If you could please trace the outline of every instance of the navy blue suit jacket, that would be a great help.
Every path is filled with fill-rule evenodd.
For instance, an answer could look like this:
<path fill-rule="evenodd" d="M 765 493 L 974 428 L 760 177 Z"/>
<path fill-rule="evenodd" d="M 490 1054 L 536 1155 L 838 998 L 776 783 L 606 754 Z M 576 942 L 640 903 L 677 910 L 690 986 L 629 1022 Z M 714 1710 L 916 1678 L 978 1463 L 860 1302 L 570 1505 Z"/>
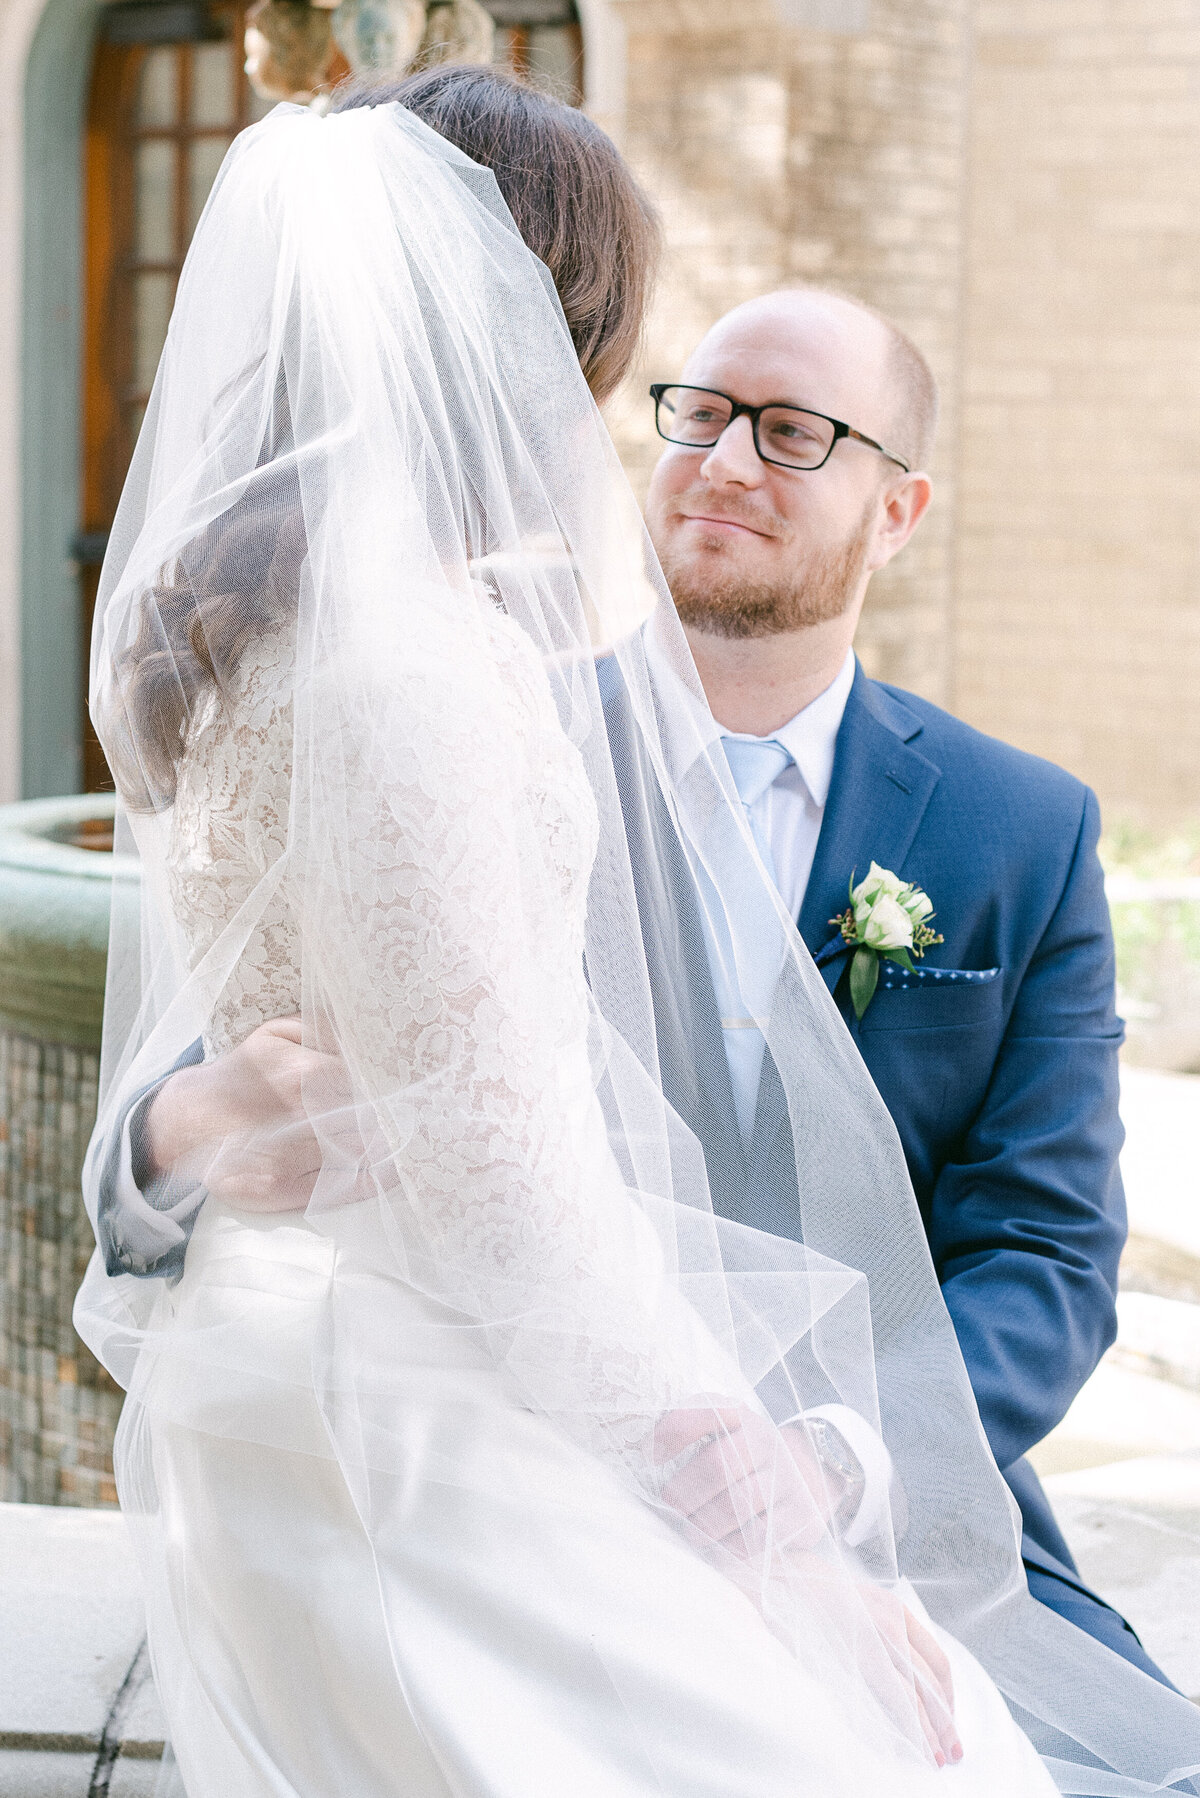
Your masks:
<path fill-rule="evenodd" d="M 957 1331 L 988 1439 L 1023 1512 L 1026 1561 L 1060 1575 L 1072 1560 L 1025 1453 L 1057 1424 L 1115 1336 L 1117 1269 L 1127 1227 L 1120 1176 L 1117 1055 L 1123 1029 L 1114 1009 L 1114 957 L 1097 844 L 1100 817 L 1094 795 L 1061 769 L 979 733 L 926 701 L 867 679 L 859 667 L 839 731 L 831 789 L 799 924 L 899 1132 L 944 1296 Z M 785 1236 L 796 1232 L 795 1174 L 787 1113 L 772 1062 L 766 1061 L 752 1142 L 743 1159 L 707 965 L 685 873 L 678 869 L 678 927 L 698 991 L 654 993 L 667 1094 L 706 1148 L 715 1207 L 726 1214 Z M 830 920 L 846 908 L 850 880 L 873 860 L 928 891 L 944 943 L 929 951 L 913 977 L 886 963 L 879 989 L 860 1024 L 847 994 L 849 952 Z M 678 851 L 637 770 L 638 748 L 615 661 L 601 662 L 601 687 L 628 826 L 639 880 L 667 872 Z"/>
<path fill-rule="evenodd" d="M 1115 1336 L 1117 1272 L 1127 1221 L 1119 1171 L 1118 1050 L 1124 1032 L 1114 1009 L 1115 971 L 1110 922 L 1097 853 L 1099 810 L 1091 791 L 1059 768 L 984 736 L 927 702 L 867 680 L 859 669 L 839 735 L 831 790 L 800 923 L 898 1129 L 948 1309 L 954 1321 L 993 1453 L 1016 1491 L 1031 1541 L 1063 1559 L 1063 1544 L 1040 1489 L 1021 1457 L 1057 1424 Z M 858 1023 L 848 997 L 848 951 L 838 952 L 828 920 L 843 909 L 849 874 L 873 860 L 920 885 L 932 897 L 944 943 L 928 951 L 914 978 L 896 970 Z M 958 980 L 958 970 L 985 974 L 982 980 Z"/>

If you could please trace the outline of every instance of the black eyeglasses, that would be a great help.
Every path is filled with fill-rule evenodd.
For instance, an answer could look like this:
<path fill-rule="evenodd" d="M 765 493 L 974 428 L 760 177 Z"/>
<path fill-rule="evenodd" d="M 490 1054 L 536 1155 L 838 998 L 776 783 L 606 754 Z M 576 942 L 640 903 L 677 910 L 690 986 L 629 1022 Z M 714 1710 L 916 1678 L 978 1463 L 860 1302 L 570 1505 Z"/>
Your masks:
<path fill-rule="evenodd" d="M 764 462 L 785 468 L 812 471 L 824 466 L 840 438 L 850 438 L 873 449 L 909 473 L 909 465 L 876 441 L 843 422 L 806 409 L 775 403 L 759 406 L 746 405 L 717 390 L 673 384 L 654 383 L 649 390 L 656 407 L 656 430 L 665 441 L 697 449 L 712 448 L 735 418 L 746 416 L 751 422 L 755 451 Z"/>

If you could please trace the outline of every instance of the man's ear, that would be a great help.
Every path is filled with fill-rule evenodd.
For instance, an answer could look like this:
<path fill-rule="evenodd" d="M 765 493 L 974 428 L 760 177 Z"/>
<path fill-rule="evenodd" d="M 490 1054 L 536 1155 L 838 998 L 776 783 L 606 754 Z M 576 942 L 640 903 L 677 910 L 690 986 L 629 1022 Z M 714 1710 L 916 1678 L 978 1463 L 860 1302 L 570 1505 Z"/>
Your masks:
<path fill-rule="evenodd" d="M 906 545 L 929 507 L 933 490 L 929 476 L 918 471 L 904 476 L 889 485 L 885 491 L 874 534 L 869 564 L 872 571 L 882 568 Z"/>

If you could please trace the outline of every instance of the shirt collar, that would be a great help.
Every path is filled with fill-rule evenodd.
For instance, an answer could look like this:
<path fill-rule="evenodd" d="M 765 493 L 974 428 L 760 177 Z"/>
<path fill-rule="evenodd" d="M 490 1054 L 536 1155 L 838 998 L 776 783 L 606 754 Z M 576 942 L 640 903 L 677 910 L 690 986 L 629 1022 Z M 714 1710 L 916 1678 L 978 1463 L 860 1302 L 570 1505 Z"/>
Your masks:
<path fill-rule="evenodd" d="M 787 748 L 816 807 L 824 809 L 832 779 L 837 737 L 855 676 L 856 660 L 852 647 L 833 681 L 819 696 L 769 737 Z M 643 630 L 647 659 L 653 674 L 682 696 L 689 711 L 723 737 L 740 734 L 722 731 L 712 720 L 704 701 L 679 679 L 659 639 L 654 615 Z M 698 748 L 691 760 L 697 760 L 704 750 Z"/>
<path fill-rule="evenodd" d="M 814 803 L 823 810 L 827 800 L 832 778 L 837 738 L 855 675 L 855 656 L 851 648 L 833 682 L 814 700 L 771 736 L 789 751 Z"/>

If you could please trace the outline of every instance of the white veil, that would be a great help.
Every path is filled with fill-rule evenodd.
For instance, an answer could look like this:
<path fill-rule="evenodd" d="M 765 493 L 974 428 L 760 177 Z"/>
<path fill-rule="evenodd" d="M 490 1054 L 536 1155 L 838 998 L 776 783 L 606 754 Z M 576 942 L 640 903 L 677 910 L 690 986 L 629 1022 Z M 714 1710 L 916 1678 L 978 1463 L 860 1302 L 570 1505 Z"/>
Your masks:
<path fill-rule="evenodd" d="M 898 1765 L 926 1754 L 905 1668 L 860 1597 L 866 1583 L 919 1600 L 984 1663 L 1065 1793 L 1200 1791 L 1200 1717 L 1193 1708 L 1032 1601 L 1023 1586 L 1015 1506 L 988 1450 L 892 1123 L 759 860 L 637 511 L 582 375 L 548 275 L 518 238 L 492 178 L 396 106 L 325 118 L 285 106 L 234 144 L 197 232 L 103 574 L 93 653 L 93 717 L 121 790 L 117 845 L 140 857 L 140 900 L 115 899 L 99 1134 L 199 1036 L 213 1053 L 272 1013 L 268 974 L 292 983 L 307 1043 L 343 1058 L 352 1094 L 335 1105 L 307 1096 L 325 1150 L 306 1220 L 334 1257 L 316 1351 L 274 1361 L 262 1335 L 175 1305 L 171 1283 L 92 1263 L 76 1308 L 79 1332 L 130 1395 L 118 1454 L 123 1503 L 150 1536 L 159 1526 L 149 1443 L 160 1419 L 185 1414 L 211 1434 L 264 1443 L 288 1408 L 251 1395 L 303 1386 L 368 1533 L 382 1527 L 384 1486 L 398 1475 L 390 1365 L 403 1350 L 360 1267 L 437 1305 L 445 1358 L 479 1340 L 516 1401 L 597 1458 L 755 1600 L 775 1636 L 841 1686 L 865 1730 L 893 1738 Z M 672 1104 L 691 988 L 710 979 L 702 938 L 683 926 L 690 904 L 745 993 L 779 969 L 764 1035 L 785 1093 L 795 1159 L 796 1244 L 723 1221 L 713 1211 L 714 1165 Z M 780 1433 L 834 1402 L 859 1413 L 887 1443 L 907 1514 L 898 1528 L 884 1498 L 850 1530 L 823 1516 Z M 744 1498 L 744 1421 L 771 1446 L 758 1465 L 766 1512 L 720 1540 L 671 1505 L 689 1455 L 664 1464 L 663 1419 L 699 1405 L 727 1465 L 731 1502 Z M 241 705 L 229 867 L 180 861 L 189 761 Z M 216 894 L 226 900 L 199 943 L 186 925 Z M 572 924 L 571 868 L 587 876 L 586 914 Z M 267 1255 L 257 1304 L 276 1303 Z"/>

